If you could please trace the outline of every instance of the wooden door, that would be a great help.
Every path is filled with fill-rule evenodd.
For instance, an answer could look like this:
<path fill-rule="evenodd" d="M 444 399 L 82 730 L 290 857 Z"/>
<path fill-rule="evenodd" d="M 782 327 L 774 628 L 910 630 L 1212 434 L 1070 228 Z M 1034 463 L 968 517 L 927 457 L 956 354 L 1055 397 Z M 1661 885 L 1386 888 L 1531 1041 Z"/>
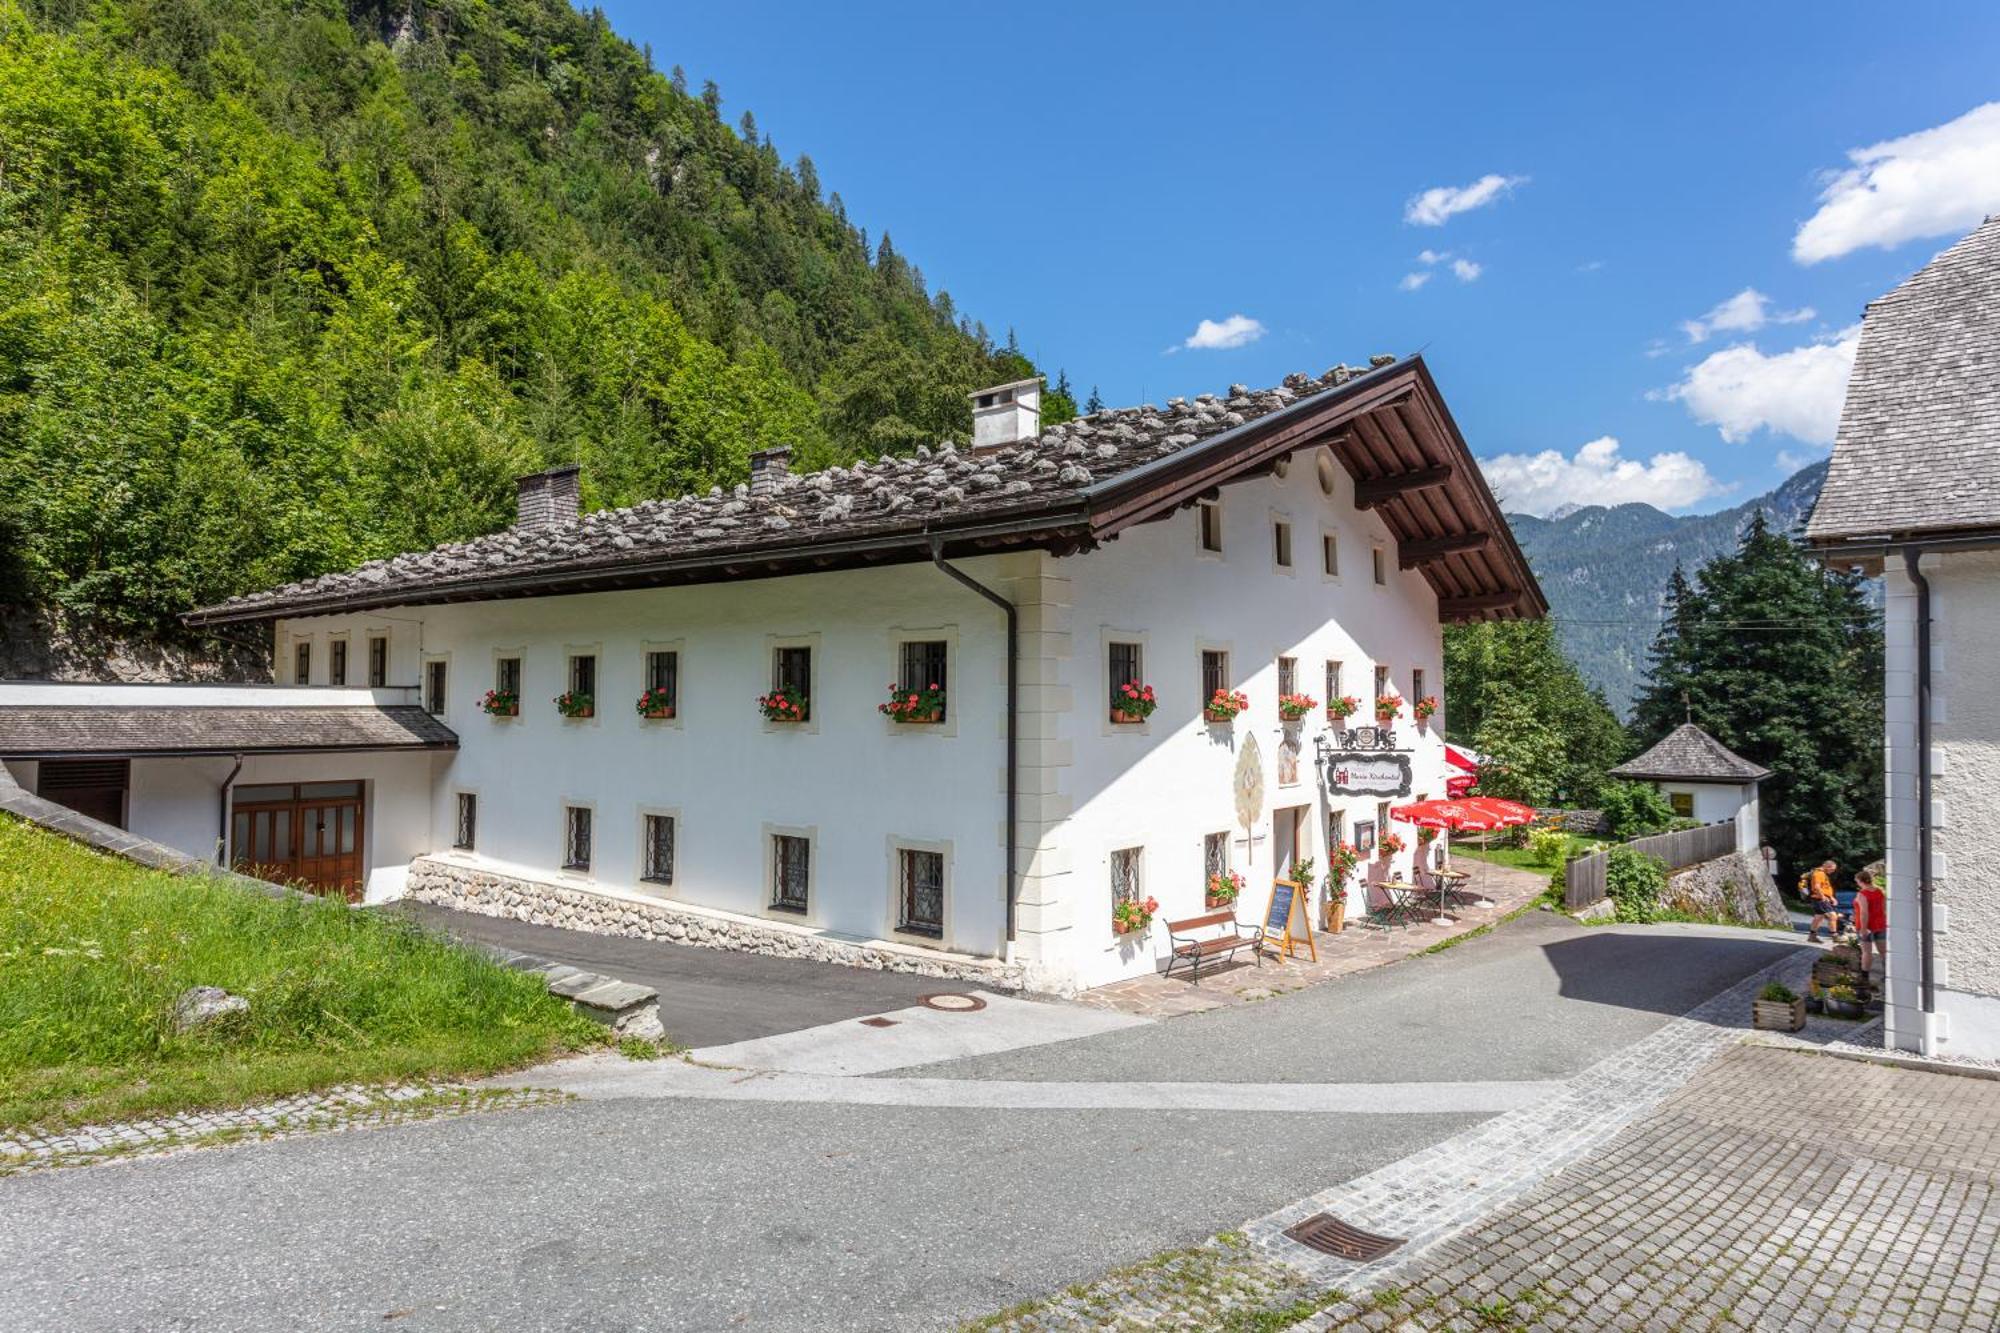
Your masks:
<path fill-rule="evenodd" d="M 296 880 L 318 892 L 337 893 L 353 902 L 361 896 L 362 882 L 360 844 L 361 805 L 357 798 L 302 802 L 298 808 L 297 821 L 299 844 L 296 871 Z"/>
<path fill-rule="evenodd" d="M 232 817 L 232 866 L 240 872 L 355 901 L 361 897 L 363 884 L 363 806 L 360 782 L 252 787 L 234 805 Z"/>

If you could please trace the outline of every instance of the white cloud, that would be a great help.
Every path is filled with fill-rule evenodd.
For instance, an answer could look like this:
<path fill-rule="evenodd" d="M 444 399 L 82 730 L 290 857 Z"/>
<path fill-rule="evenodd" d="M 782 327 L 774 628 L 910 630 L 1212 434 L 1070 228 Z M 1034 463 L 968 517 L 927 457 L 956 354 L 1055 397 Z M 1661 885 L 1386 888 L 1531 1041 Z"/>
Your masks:
<path fill-rule="evenodd" d="M 1180 346 L 1191 350 L 1218 350 L 1242 347 L 1263 337 L 1267 331 L 1260 321 L 1240 314 L 1231 315 L 1221 320 L 1202 319 L 1195 330 Z"/>
<path fill-rule="evenodd" d="M 1428 265 L 1435 265 L 1450 258 L 1451 251 L 1438 251 L 1427 248 L 1419 252 L 1417 258 L 1419 262 Z"/>
<path fill-rule="evenodd" d="M 1460 258 L 1452 261 L 1452 270 L 1455 276 L 1462 282 L 1469 283 L 1478 279 L 1483 271 L 1483 266 L 1476 262 Z"/>
<path fill-rule="evenodd" d="M 1417 262 L 1432 267 L 1448 263 L 1452 272 L 1461 282 L 1469 283 L 1478 279 L 1483 272 L 1483 265 L 1461 257 L 1455 257 L 1452 251 L 1441 251 L 1426 248 L 1417 254 Z M 1412 292 L 1422 288 L 1433 276 L 1432 272 L 1419 270 L 1406 273 L 1399 283 L 1399 291 Z"/>
<path fill-rule="evenodd" d="M 1725 441 L 1738 442 L 1763 429 L 1821 447 L 1832 444 L 1860 333 L 1858 323 L 1821 342 L 1768 356 L 1746 342 L 1713 353 L 1690 368 L 1678 383 L 1648 395 L 1656 399 L 1680 401 L 1697 421 L 1717 427 Z"/>
<path fill-rule="evenodd" d="M 1775 457 L 1775 467 L 1787 473 L 1792 473 L 1820 460 L 1823 455 L 1810 451 L 1794 451 L 1780 448 Z"/>
<path fill-rule="evenodd" d="M 1415 291 L 1427 284 L 1433 275 L 1428 272 L 1417 271 L 1405 274 L 1398 284 L 1399 290 L 1407 292 Z"/>
<path fill-rule="evenodd" d="M 1432 187 L 1406 201 L 1405 222 L 1418 225 L 1441 226 L 1452 216 L 1493 204 L 1530 179 L 1525 176 L 1504 176 L 1490 172 L 1471 184 L 1460 187 Z"/>
<path fill-rule="evenodd" d="M 1767 297 L 1753 288 L 1747 288 L 1715 306 L 1703 316 L 1682 322 L 1681 327 L 1690 343 L 1701 343 L 1717 332 L 1753 332 L 1769 324 L 1787 324 L 1803 322 L 1815 317 L 1816 313 L 1810 306 L 1788 311 L 1774 308 Z"/>
<path fill-rule="evenodd" d="M 1507 454 L 1479 461 L 1482 471 L 1506 509 L 1544 516 L 1562 505 L 1615 505 L 1640 501 L 1667 510 L 1689 506 L 1726 491 L 1701 462 L 1680 451 L 1655 454 L 1647 461 L 1620 457 L 1620 442 L 1610 435 L 1584 443 L 1571 458 L 1552 448 L 1536 454 Z"/>
<path fill-rule="evenodd" d="M 1812 264 L 1870 246 L 1887 249 L 1913 239 L 1967 231 L 2000 207 L 2000 101 L 1978 107 L 1946 124 L 1847 152 L 1853 166 L 1828 175 L 1817 212 L 1799 227 L 1793 242 L 1793 258 L 1801 264 Z"/>
<path fill-rule="evenodd" d="M 1594 273 L 1603 269 L 1606 263 L 1601 259 L 1593 259 L 1577 265 L 1575 272 L 1582 274 Z"/>

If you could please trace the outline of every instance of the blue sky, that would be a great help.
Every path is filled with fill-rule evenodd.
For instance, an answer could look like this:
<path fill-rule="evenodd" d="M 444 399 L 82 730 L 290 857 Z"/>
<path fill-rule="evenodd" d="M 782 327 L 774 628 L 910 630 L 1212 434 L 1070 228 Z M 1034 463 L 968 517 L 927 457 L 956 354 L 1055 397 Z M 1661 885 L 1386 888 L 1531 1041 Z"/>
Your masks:
<path fill-rule="evenodd" d="M 1680 512 L 1738 504 L 1826 453 L 1861 308 L 2000 205 L 2000 5 L 1741 4 L 1537 6 L 824 5 L 605 6 L 620 34 L 651 45 L 657 65 L 718 82 L 732 124 L 748 108 L 787 160 L 804 151 L 872 238 L 888 227 L 898 250 L 1000 337 L 1010 325 L 1039 363 L 1117 405 L 1275 380 L 1381 352 L 1425 352 L 1469 441 L 1511 506 L 1542 511 L 1559 502 L 1643 499 Z"/>

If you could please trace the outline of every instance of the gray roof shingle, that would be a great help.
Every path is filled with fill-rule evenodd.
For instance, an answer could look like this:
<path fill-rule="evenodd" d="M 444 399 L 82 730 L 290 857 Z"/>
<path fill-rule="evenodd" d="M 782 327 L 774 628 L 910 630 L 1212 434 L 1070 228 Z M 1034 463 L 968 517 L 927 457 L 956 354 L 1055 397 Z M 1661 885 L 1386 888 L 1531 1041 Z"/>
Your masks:
<path fill-rule="evenodd" d="M 1822 544 L 1857 538 L 2000 528 L 2000 217 L 1990 218 L 1867 309 L 1828 474 L 1807 528 L 1808 540 Z"/>
<path fill-rule="evenodd" d="M 1770 775 L 1770 770 L 1755 764 L 1731 751 L 1697 725 L 1690 722 L 1681 725 L 1655 745 L 1635 758 L 1609 770 L 1611 776 L 1625 779 L 1711 782 L 1740 784 L 1760 780 Z"/>
<path fill-rule="evenodd" d="M 439 720 L 415 705 L 355 706 L 275 705 L 267 706 L 111 705 L 25 705 L 0 707 L 0 756 L 14 757 L 183 755 L 336 750 L 456 749 L 458 737 Z"/>

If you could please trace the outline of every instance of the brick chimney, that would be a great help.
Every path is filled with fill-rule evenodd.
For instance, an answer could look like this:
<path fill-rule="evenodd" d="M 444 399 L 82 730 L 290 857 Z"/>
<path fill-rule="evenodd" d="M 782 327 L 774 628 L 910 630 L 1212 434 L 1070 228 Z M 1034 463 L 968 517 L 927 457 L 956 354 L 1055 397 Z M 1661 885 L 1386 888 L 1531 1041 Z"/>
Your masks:
<path fill-rule="evenodd" d="M 517 528 L 536 529 L 567 525 L 576 522 L 580 515 L 580 468 L 575 464 L 517 478 Z"/>
<path fill-rule="evenodd" d="M 749 492 L 752 499 L 773 497 L 788 473 L 792 450 L 788 445 L 751 452 L 749 456 Z"/>
<path fill-rule="evenodd" d="M 973 415 L 973 435 L 971 447 L 975 450 L 995 449 L 1035 439 L 1040 433 L 1042 379 L 1036 377 L 975 391 L 970 395 Z"/>

